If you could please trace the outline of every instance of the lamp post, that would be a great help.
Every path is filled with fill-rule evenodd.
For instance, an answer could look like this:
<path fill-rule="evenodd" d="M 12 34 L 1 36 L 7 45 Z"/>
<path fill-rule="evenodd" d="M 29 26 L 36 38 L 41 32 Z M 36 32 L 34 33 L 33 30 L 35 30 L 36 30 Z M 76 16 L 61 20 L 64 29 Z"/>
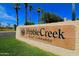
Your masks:
<path fill-rule="evenodd" d="M 72 3 L 72 20 L 73 22 L 76 18 L 75 6 L 75 3 Z"/>
<path fill-rule="evenodd" d="M 15 5 L 16 15 L 17 25 L 15 26 L 18 26 L 19 22 L 18 23 L 19 20 L 18 15 L 18 11 L 20 8 L 17 2 Z"/>

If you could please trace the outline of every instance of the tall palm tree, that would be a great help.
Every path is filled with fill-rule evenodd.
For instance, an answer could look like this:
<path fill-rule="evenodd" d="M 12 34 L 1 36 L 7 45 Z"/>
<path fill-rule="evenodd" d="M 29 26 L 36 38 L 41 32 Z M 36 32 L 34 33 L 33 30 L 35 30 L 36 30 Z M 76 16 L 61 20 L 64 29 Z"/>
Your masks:
<path fill-rule="evenodd" d="M 41 9 L 42 16 L 45 12 L 44 11 L 44 9 Z M 45 23 L 42 19 L 42 17 L 44 17 L 43 15 L 41 18 L 41 22 L 44 23 Z"/>
<path fill-rule="evenodd" d="M 31 18 L 33 7 L 31 6 L 29 6 L 30 14 L 30 23 L 32 21 Z"/>
<path fill-rule="evenodd" d="M 40 18 L 41 8 L 39 8 L 37 9 L 38 17 L 38 23 L 40 23 Z"/>
<path fill-rule="evenodd" d="M 15 5 L 16 14 L 17 22 L 17 27 L 19 23 L 18 21 L 19 21 L 18 15 L 18 11 L 20 8 L 19 9 L 19 4 L 17 2 Z"/>
<path fill-rule="evenodd" d="M 72 3 L 72 20 L 74 21 L 76 18 L 75 6 L 75 3 Z"/>
<path fill-rule="evenodd" d="M 25 25 L 27 21 L 27 13 L 28 7 L 28 3 L 24 3 L 25 9 Z"/>

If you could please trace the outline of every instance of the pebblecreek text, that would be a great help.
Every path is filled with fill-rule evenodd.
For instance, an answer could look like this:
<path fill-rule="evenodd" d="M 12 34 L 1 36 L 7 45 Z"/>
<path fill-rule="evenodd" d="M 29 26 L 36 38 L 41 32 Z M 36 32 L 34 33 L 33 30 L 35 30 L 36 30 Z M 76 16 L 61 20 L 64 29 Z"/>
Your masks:
<path fill-rule="evenodd" d="M 64 34 L 65 33 L 61 31 L 61 29 L 56 30 L 58 31 L 46 31 L 45 28 L 41 28 L 40 30 L 36 29 L 31 29 L 28 28 L 21 30 L 21 34 L 24 35 L 26 34 L 27 36 L 27 34 L 32 35 L 43 36 L 52 38 L 51 37 L 55 38 L 64 39 L 65 39 Z"/>

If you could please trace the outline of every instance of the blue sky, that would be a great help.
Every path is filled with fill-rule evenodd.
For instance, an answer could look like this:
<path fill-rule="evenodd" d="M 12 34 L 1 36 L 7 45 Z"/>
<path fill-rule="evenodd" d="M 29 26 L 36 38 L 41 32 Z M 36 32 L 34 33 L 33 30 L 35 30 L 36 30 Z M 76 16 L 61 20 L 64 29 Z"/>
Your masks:
<path fill-rule="evenodd" d="M 62 18 L 66 17 L 68 19 L 72 19 L 72 7 L 71 3 L 50 3 L 52 4 L 48 3 L 30 3 L 28 4 L 33 6 L 32 14 L 32 18 L 31 16 L 32 22 L 34 22 L 36 25 L 38 22 L 38 14 L 36 10 L 38 10 L 36 9 L 40 7 L 41 8 L 46 12 L 54 13 L 55 14 L 61 17 Z M 4 24 L 2 25 L 7 25 L 7 23 L 14 24 L 16 24 L 16 13 L 14 7 L 15 5 L 11 3 L 7 3 L 6 5 L 6 3 L 2 3 L 1 5 L 0 3 L 0 22 Z M 24 8 L 25 10 L 24 5 L 22 2 L 19 7 L 20 7 L 19 14 L 19 25 L 23 25 L 25 20 L 25 12 Z M 76 17 L 79 18 L 79 4 L 76 4 Z M 28 20 L 30 17 L 30 12 L 28 9 Z"/>

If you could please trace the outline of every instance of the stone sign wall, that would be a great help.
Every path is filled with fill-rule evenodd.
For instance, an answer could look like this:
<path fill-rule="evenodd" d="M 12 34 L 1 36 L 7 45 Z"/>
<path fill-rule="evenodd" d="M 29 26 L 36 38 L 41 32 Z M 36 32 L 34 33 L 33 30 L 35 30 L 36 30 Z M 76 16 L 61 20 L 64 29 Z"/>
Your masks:
<path fill-rule="evenodd" d="M 68 50 L 73 51 L 77 49 L 78 48 L 76 48 L 78 44 L 77 45 L 77 41 L 79 41 L 79 36 L 78 38 L 79 33 L 78 29 L 79 29 L 78 25 L 79 27 L 79 21 L 70 21 L 68 22 L 62 22 L 56 23 L 44 24 L 36 25 L 20 26 L 17 28 L 16 37 L 17 39 L 21 38 L 25 38 L 27 41 L 27 39 L 32 40 L 37 42 L 41 42 L 47 44 L 51 44 L 49 45 L 54 46 L 62 48 L 66 48 Z"/>
<path fill-rule="evenodd" d="M 37 40 L 41 40 L 49 43 L 54 45 L 66 48 L 70 49 L 74 49 L 75 47 L 75 26 L 71 25 L 62 25 L 60 26 L 37 26 L 39 27 L 34 26 L 30 27 L 29 25 L 29 27 L 25 26 L 27 27 L 22 27 L 20 28 L 21 32 L 20 32 L 22 37 L 29 38 Z M 73 30 L 72 31 L 72 29 L 73 29 Z"/>

